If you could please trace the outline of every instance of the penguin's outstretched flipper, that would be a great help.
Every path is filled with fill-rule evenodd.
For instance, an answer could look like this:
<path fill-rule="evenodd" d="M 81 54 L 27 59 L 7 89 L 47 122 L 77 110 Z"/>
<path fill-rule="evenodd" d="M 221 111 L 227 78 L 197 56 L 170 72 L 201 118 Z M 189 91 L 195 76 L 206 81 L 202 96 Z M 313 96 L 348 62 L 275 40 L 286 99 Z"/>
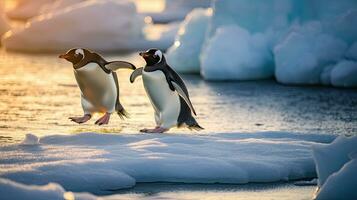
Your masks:
<path fill-rule="evenodd" d="M 142 72 L 143 68 L 141 67 L 142 68 L 138 68 L 133 71 L 130 77 L 130 82 L 133 83 L 137 77 L 142 75 Z"/>
<path fill-rule="evenodd" d="M 196 115 L 195 109 L 194 109 L 192 104 L 189 98 L 183 90 L 177 83 L 173 82 L 171 82 L 175 89 L 179 95 L 180 96 L 184 99 L 186 103 L 190 108 L 195 115 Z"/>
<path fill-rule="evenodd" d="M 137 68 L 134 65 L 128 62 L 122 61 L 111 61 L 113 62 L 109 62 L 105 64 L 105 68 L 106 68 L 112 71 L 116 71 L 118 69 L 130 69 L 134 70 Z"/>

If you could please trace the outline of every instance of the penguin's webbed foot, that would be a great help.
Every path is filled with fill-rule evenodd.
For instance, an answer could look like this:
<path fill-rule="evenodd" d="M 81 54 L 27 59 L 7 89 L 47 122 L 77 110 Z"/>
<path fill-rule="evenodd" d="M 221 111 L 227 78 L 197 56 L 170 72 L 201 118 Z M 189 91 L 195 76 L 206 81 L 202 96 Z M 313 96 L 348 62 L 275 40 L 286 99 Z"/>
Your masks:
<path fill-rule="evenodd" d="M 86 122 L 91 119 L 91 115 L 90 114 L 86 114 L 82 117 L 69 117 L 70 120 L 76 123 L 81 124 Z"/>
<path fill-rule="evenodd" d="M 149 133 L 163 133 L 169 130 L 169 129 L 164 128 L 160 127 L 157 127 L 153 129 L 148 129 L 144 128 L 146 129 L 141 129 L 140 132 Z"/>
<path fill-rule="evenodd" d="M 110 119 L 110 114 L 109 113 L 105 113 L 105 115 L 104 115 L 95 122 L 95 124 L 99 125 L 100 126 L 101 125 L 108 124 Z"/>

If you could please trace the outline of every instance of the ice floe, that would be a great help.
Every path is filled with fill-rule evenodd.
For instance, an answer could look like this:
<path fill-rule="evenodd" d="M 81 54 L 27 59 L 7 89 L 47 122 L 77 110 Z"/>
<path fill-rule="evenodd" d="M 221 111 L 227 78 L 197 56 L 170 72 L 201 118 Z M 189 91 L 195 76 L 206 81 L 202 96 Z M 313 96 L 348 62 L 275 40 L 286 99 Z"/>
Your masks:
<path fill-rule="evenodd" d="M 357 197 L 356 184 L 357 186 L 357 175 L 356 171 L 357 167 L 357 136 L 350 137 L 340 136 L 333 143 L 324 145 L 322 144 L 314 145 L 313 150 L 314 159 L 316 163 L 316 167 L 318 176 L 318 182 L 319 188 L 316 199 L 339 199 L 343 197 L 343 199 L 356 199 Z"/>
<path fill-rule="evenodd" d="M 136 182 L 157 182 L 161 181 L 170 182 L 201 183 L 237 183 L 285 181 L 316 177 L 311 145 L 330 142 L 336 137 L 331 135 L 290 133 L 284 132 L 264 132 L 262 133 L 231 133 L 196 135 L 184 134 L 180 135 L 176 134 L 161 135 L 157 134 L 120 135 L 88 133 L 67 136 L 57 135 L 42 137 L 37 145 L 26 146 L 28 145 L 17 144 L 0 147 L 2 154 L 0 158 L 0 177 L 25 184 L 36 185 L 43 185 L 52 182 L 57 183 L 67 190 L 74 191 L 85 191 L 93 193 L 104 193 L 108 190 L 130 187 L 134 186 Z"/>
<path fill-rule="evenodd" d="M 153 46 L 164 49 L 171 45 L 174 39 L 174 34 L 169 34 L 155 40 L 147 39 L 142 30 L 147 26 L 143 16 L 138 14 L 134 3 L 130 1 L 119 1 L 109 0 L 105 1 L 97 0 L 90 0 L 69 6 L 62 9 L 46 13 L 33 18 L 28 22 L 26 26 L 12 30 L 3 40 L 4 46 L 9 50 L 38 52 L 43 51 L 62 51 L 77 46 L 83 47 L 95 50 L 107 51 L 124 50 L 131 50 L 146 49 Z"/>

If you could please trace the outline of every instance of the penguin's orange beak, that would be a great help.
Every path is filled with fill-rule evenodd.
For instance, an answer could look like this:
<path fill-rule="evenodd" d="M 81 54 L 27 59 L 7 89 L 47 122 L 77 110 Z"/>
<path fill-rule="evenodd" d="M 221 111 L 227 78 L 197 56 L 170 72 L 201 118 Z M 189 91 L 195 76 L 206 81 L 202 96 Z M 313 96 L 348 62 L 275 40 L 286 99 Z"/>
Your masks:
<path fill-rule="evenodd" d="M 147 58 L 149 55 L 145 52 L 141 52 L 138 54 L 144 58 Z"/>
<path fill-rule="evenodd" d="M 66 54 L 61 54 L 63 55 L 59 55 L 59 58 L 66 59 L 70 57 Z"/>

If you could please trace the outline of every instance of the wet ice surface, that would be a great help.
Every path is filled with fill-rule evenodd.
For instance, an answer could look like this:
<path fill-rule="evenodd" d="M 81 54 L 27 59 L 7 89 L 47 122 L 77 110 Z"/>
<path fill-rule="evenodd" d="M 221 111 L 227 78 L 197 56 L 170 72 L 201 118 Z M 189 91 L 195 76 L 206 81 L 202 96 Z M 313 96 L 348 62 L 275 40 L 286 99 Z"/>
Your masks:
<path fill-rule="evenodd" d="M 116 191 L 117 195 L 108 196 L 108 199 L 122 198 L 129 199 L 180 199 L 184 200 L 188 199 L 193 200 L 198 200 L 204 198 L 213 200 L 217 199 L 224 200 L 239 200 L 243 199 L 256 200 L 269 200 L 273 199 L 277 200 L 294 199 L 300 200 L 305 199 L 311 199 L 314 193 L 315 187 L 307 186 L 296 187 L 291 183 L 256 184 L 237 185 L 231 184 L 213 184 L 209 185 L 205 184 L 188 184 L 166 183 L 139 183 L 133 188 Z"/>
<path fill-rule="evenodd" d="M 12 53 L 1 51 L 0 56 L 0 144 L 9 143 L 22 140 L 26 133 L 33 133 L 39 136 L 51 134 L 72 134 L 88 131 L 92 132 L 125 134 L 132 133 L 137 133 L 140 128 L 154 126 L 153 110 L 143 88 L 141 78 L 133 84 L 129 84 L 130 71 L 120 71 L 119 75 L 121 102 L 132 117 L 123 121 L 114 114 L 109 125 L 101 127 L 94 125 L 95 120 L 101 115 L 96 116 L 86 124 L 78 125 L 71 122 L 67 117 L 82 115 L 79 94 L 70 63 L 57 59 L 57 55 L 32 55 Z M 206 129 L 199 133 L 226 132 L 290 131 L 306 133 L 347 134 L 357 134 L 357 89 L 340 89 L 325 87 L 296 87 L 277 84 L 273 81 L 233 82 L 205 82 L 197 76 L 190 75 L 183 77 L 188 87 L 193 104 L 198 114 L 198 122 Z M 104 56 L 109 60 L 127 60 L 132 62 L 138 67 L 143 66 L 143 62 L 136 52 L 129 54 L 117 54 L 120 56 Z M 188 133 L 187 129 L 172 129 L 170 133 Z"/>

